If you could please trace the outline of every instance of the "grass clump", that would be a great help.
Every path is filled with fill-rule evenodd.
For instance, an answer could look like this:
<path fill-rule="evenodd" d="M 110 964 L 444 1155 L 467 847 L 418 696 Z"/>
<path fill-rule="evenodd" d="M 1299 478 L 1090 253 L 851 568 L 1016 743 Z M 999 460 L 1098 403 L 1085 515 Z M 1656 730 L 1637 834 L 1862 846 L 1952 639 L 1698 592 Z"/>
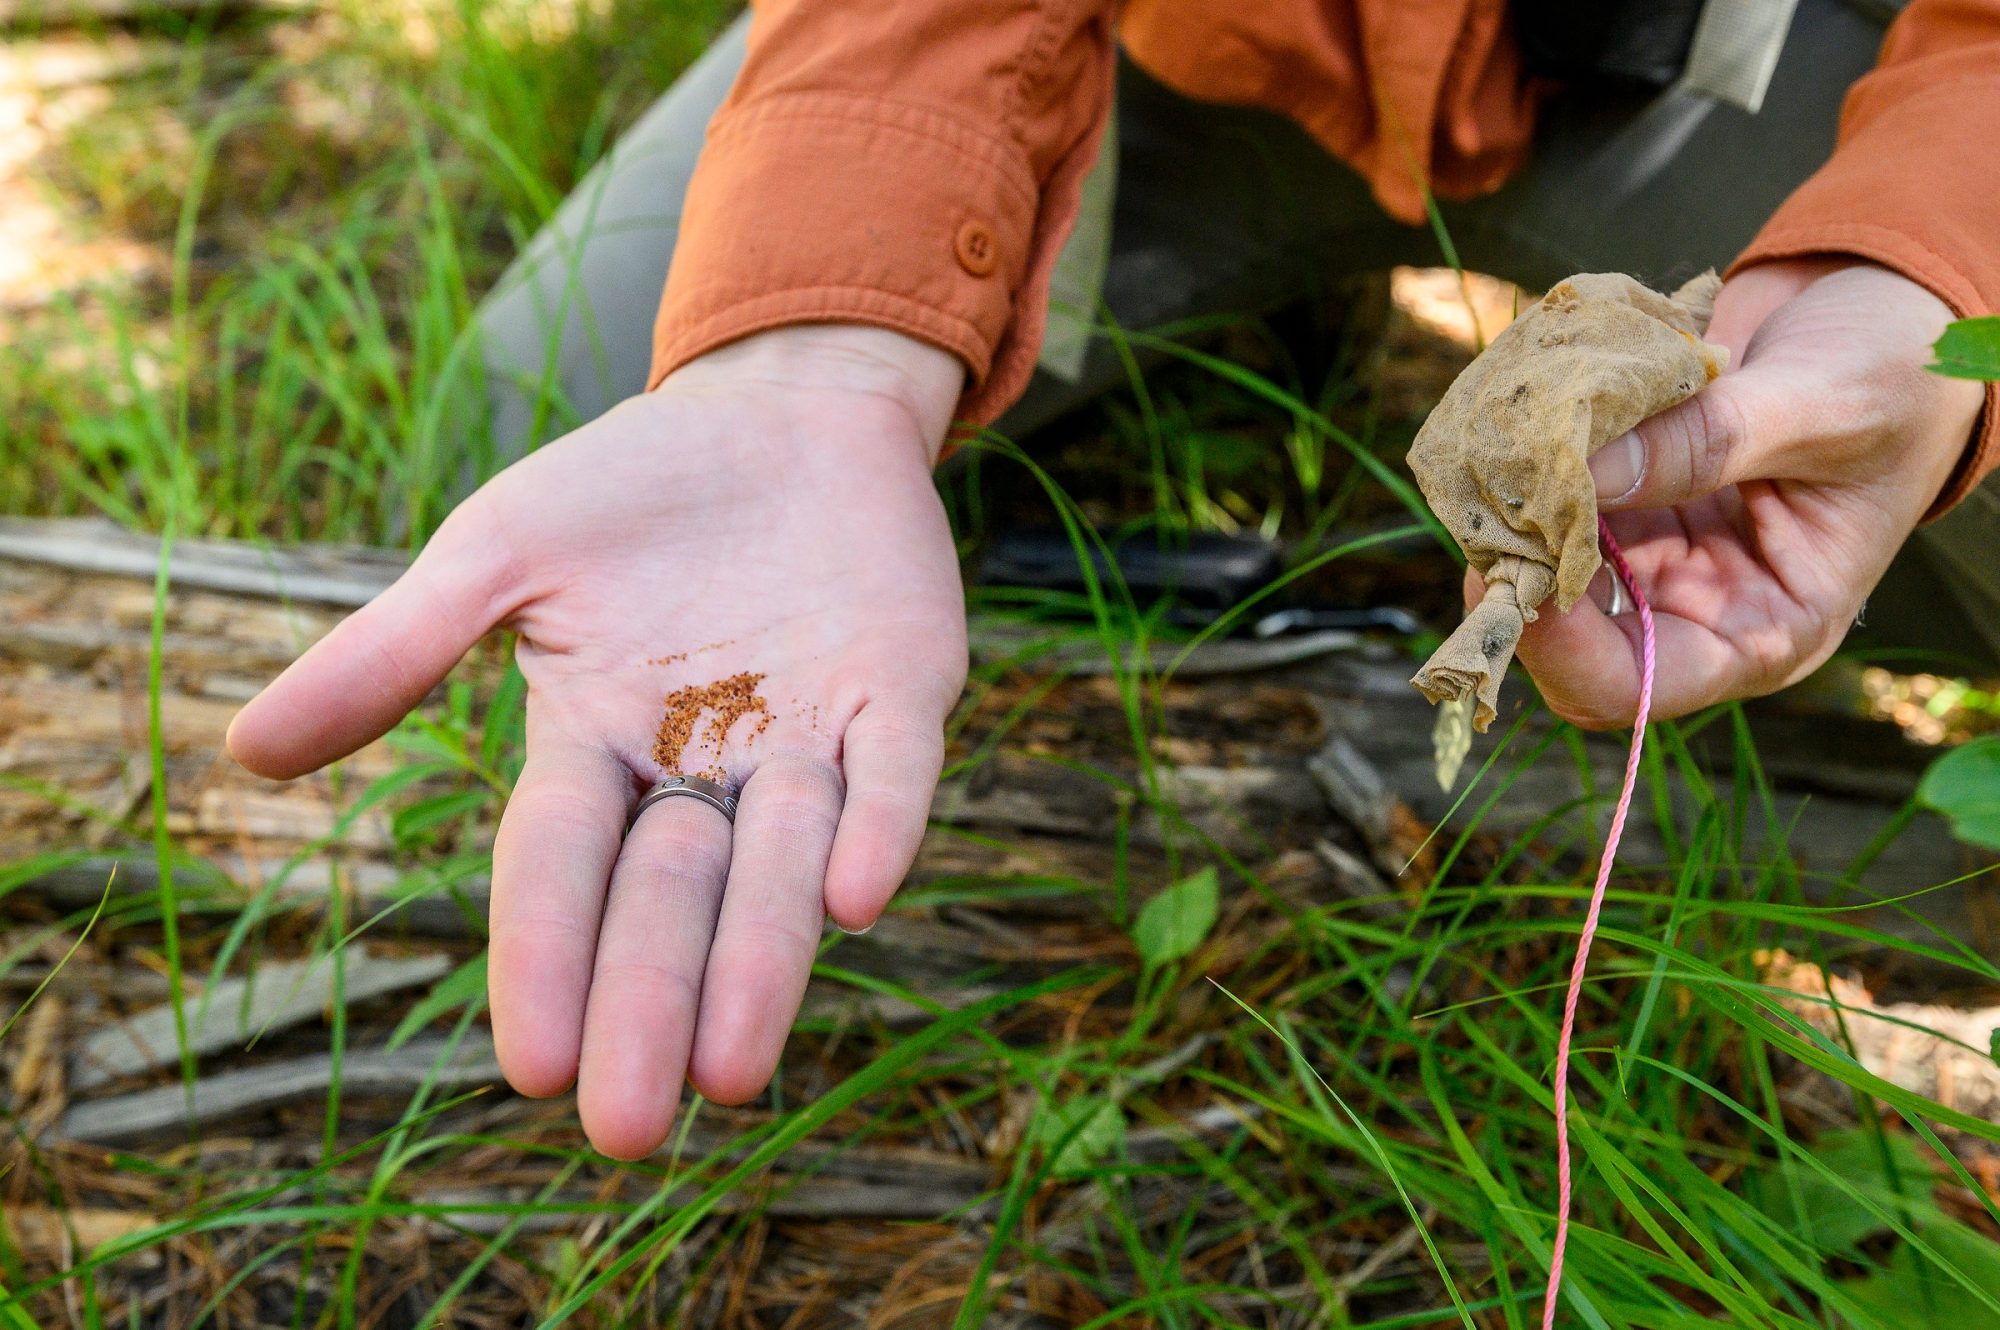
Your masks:
<path fill-rule="evenodd" d="M 467 454 L 479 459 L 482 440 L 450 433 L 479 377 L 466 329 L 475 300 L 623 126 L 703 48 L 731 7 L 699 0 L 663 10 L 629 0 L 577 5 L 509 0 L 406 7 L 356 0 L 314 18 L 198 22 L 171 34 L 171 60 L 147 66 L 54 138 L 34 164 L 38 181 L 81 225 L 140 251 L 121 279 L 60 287 L 8 330 L 0 367 L 0 469 L 13 512 L 103 512 L 130 526 L 159 530 L 173 512 L 188 533 L 293 540 L 419 542 L 438 521 Z"/>

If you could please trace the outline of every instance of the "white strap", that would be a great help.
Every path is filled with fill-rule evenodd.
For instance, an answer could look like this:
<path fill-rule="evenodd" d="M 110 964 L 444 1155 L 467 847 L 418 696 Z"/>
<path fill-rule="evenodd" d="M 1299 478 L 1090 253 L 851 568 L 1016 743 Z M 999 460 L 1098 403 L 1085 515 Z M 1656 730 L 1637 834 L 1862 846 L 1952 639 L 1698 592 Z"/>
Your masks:
<path fill-rule="evenodd" d="M 1755 112 L 1759 110 L 1781 54 L 1797 0 L 1709 0 L 1703 7 L 1680 84 L 1683 89 Z"/>

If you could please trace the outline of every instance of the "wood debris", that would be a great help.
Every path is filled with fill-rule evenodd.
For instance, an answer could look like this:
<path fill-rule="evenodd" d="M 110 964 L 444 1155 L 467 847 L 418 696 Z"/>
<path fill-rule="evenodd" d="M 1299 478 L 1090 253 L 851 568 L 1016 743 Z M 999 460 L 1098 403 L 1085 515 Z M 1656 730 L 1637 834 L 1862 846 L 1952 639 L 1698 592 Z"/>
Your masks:
<path fill-rule="evenodd" d="M 1965 1114 L 2000 1124 L 2000 1012 L 2000 1006 L 1965 1008 L 1906 1002 L 1879 1003 L 1866 986 L 1775 949 L 1758 957 L 1766 983 L 1797 997 L 1781 999 L 1785 1007 L 1837 1042 L 1850 1046 L 1858 1063 L 1871 1074 Z"/>

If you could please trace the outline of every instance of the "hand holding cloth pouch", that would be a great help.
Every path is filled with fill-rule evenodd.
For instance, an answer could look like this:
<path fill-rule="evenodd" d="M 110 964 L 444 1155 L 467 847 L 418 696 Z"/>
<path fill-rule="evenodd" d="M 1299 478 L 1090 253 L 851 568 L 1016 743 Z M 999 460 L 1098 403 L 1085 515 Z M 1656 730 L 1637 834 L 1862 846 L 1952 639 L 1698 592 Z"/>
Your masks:
<path fill-rule="evenodd" d="M 1583 595 L 1599 566 L 1597 503 L 1587 458 L 1643 420 L 1691 397 L 1726 367 L 1728 352 L 1702 340 L 1721 281 L 1708 271 L 1667 297 L 1622 274 L 1580 274 L 1562 281 L 1510 325 L 1459 375 L 1418 433 L 1409 453 L 1410 465 L 1431 507 L 1486 582 L 1485 596 L 1411 681 L 1433 704 L 1477 698 L 1473 726 L 1484 733 L 1496 714 L 1498 690 L 1524 627 L 1551 594 L 1565 611 Z"/>

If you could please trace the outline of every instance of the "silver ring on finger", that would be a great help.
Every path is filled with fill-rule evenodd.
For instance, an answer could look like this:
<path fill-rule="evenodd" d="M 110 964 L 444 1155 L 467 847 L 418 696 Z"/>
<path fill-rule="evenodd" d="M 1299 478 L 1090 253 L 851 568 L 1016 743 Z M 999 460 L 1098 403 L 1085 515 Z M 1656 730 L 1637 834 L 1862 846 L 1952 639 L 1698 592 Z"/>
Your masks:
<path fill-rule="evenodd" d="M 722 814 L 733 826 L 738 806 L 737 796 L 725 785 L 703 777 L 676 774 L 667 777 L 647 791 L 638 802 L 628 826 L 635 824 L 647 808 L 664 799 L 683 796 L 699 800 Z"/>

